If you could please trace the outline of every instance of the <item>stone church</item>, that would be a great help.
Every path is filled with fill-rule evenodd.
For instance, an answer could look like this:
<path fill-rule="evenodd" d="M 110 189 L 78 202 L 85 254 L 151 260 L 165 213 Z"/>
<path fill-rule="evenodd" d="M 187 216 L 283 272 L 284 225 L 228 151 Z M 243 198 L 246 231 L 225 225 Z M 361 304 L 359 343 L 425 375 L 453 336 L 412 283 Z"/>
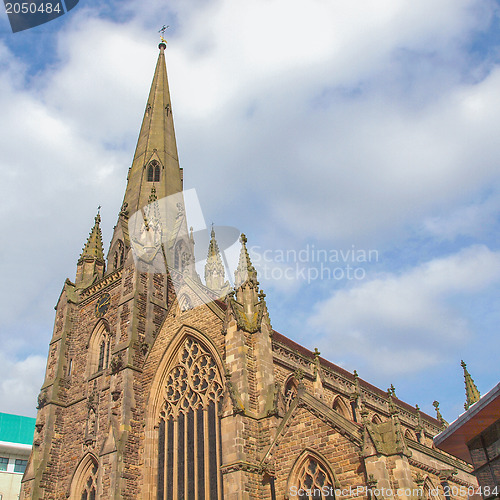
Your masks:
<path fill-rule="evenodd" d="M 22 483 L 21 499 L 266 500 L 301 498 L 449 499 L 448 484 L 455 499 L 468 497 L 476 484 L 470 465 L 434 448 L 432 438 L 446 426 L 436 402 L 436 419 L 397 399 L 394 388 L 383 391 L 298 344 L 272 328 L 266 302 L 242 235 L 239 261 L 233 287 L 228 283 L 214 230 L 209 246 L 203 281 L 195 269 L 193 241 L 182 202 L 183 172 L 179 165 L 165 61 L 166 44 L 162 41 L 133 161 L 129 169 L 124 199 L 108 252 L 105 259 L 98 213 L 78 261 L 75 281 L 67 279 L 58 300 L 44 383 L 39 394 L 33 450 Z M 174 202 L 161 206 L 162 200 L 172 198 Z"/>

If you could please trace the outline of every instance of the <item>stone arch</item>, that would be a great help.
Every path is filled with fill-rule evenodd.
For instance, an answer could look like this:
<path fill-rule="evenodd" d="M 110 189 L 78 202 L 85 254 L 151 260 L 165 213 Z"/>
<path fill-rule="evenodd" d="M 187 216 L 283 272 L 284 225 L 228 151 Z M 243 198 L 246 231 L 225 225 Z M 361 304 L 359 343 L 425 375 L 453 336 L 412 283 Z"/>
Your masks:
<path fill-rule="evenodd" d="M 181 448 L 170 445 L 185 436 L 190 444 L 184 451 L 183 466 L 187 472 L 186 478 L 196 477 L 195 483 L 201 479 L 210 490 L 210 498 L 222 499 L 222 479 L 219 469 L 221 461 L 220 452 L 220 431 L 218 414 L 224 386 L 223 375 L 225 373 L 221 356 L 212 341 L 201 333 L 191 328 L 183 326 L 172 339 L 159 364 L 151 387 L 146 408 L 145 473 L 146 478 L 143 498 L 150 500 L 159 498 L 158 491 L 164 488 L 167 494 L 174 497 L 194 498 L 194 487 L 188 478 L 181 486 L 180 459 Z M 216 485 L 211 481 L 210 477 L 215 477 Z M 178 473 L 179 477 L 174 477 L 174 470 Z"/>
<path fill-rule="evenodd" d="M 331 467 L 326 459 L 316 451 L 309 449 L 305 449 L 298 457 L 292 467 L 288 478 L 285 499 L 289 498 L 289 493 L 293 491 L 293 488 L 299 489 L 312 490 L 312 498 L 320 500 L 331 499 L 335 499 L 335 489 L 336 485 L 335 476 Z"/>
<path fill-rule="evenodd" d="M 288 408 L 297 395 L 299 383 L 296 377 L 292 373 L 286 380 L 284 384 L 283 394 L 286 406 Z"/>
<path fill-rule="evenodd" d="M 404 436 L 409 439 L 413 441 L 418 441 L 417 437 L 415 433 L 412 429 L 407 428 L 405 431 Z"/>
<path fill-rule="evenodd" d="M 96 457 L 92 453 L 87 453 L 80 461 L 74 472 L 70 485 L 69 498 L 71 500 L 94 500 L 98 498 L 100 493 L 98 486 L 98 462 Z"/>
<path fill-rule="evenodd" d="M 371 419 L 371 422 L 374 424 L 379 424 L 383 422 L 383 421 L 379 415 L 378 414 L 374 414 Z"/>
<path fill-rule="evenodd" d="M 332 409 L 340 414 L 347 419 L 351 420 L 351 414 L 348 407 L 343 398 L 339 395 L 337 395 L 334 399 L 332 405 Z"/>
<path fill-rule="evenodd" d="M 178 314 L 181 314 L 193 308 L 193 304 L 191 298 L 185 293 L 184 293 L 179 296 L 178 301 Z"/>
<path fill-rule="evenodd" d="M 90 336 L 88 346 L 87 376 L 90 376 L 97 372 L 104 370 L 109 367 L 111 347 L 111 335 L 109 325 L 107 321 L 101 318 L 96 324 Z"/>
<path fill-rule="evenodd" d="M 422 488 L 423 492 L 422 499 L 425 500 L 437 500 L 441 498 L 439 493 L 439 489 L 434 483 L 431 478 L 427 475 L 425 478 L 424 483 Z"/>
<path fill-rule="evenodd" d="M 147 181 L 150 182 L 159 182 L 160 180 L 160 165 L 156 160 L 152 160 L 149 164 L 147 168 Z"/>

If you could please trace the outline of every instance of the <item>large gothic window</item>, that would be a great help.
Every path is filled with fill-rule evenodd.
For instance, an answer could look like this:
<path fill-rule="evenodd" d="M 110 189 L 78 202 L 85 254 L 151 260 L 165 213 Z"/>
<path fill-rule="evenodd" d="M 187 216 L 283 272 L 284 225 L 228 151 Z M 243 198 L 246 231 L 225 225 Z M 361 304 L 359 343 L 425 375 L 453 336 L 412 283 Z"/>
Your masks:
<path fill-rule="evenodd" d="M 74 475 L 69 496 L 70 500 L 96 500 L 98 497 L 97 489 L 98 491 L 98 464 L 96 458 L 89 454 L 81 461 Z"/>
<path fill-rule="evenodd" d="M 294 485 L 296 489 L 298 497 L 311 498 L 319 500 L 330 499 L 335 499 L 334 484 L 326 466 L 316 457 L 311 455 L 307 455 L 304 460 L 300 461 L 294 475 Z"/>
<path fill-rule="evenodd" d="M 81 496 L 81 500 L 96 500 L 96 482 L 97 466 L 94 466 L 88 479 L 85 485 Z"/>
<path fill-rule="evenodd" d="M 220 470 L 221 459 L 219 406 L 222 394 L 222 383 L 219 371 L 213 358 L 209 353 L 198 341 L 191 337 L 187 337 L 177 355 L 174 366 L 167 375 L 164 396 L 165 400 L 158 424 L 158 461 L 157 500 L 178 500 L 182 499 L 199 500 L 209 498 L 213 500 L 222 499 L 222 480 Z"/>

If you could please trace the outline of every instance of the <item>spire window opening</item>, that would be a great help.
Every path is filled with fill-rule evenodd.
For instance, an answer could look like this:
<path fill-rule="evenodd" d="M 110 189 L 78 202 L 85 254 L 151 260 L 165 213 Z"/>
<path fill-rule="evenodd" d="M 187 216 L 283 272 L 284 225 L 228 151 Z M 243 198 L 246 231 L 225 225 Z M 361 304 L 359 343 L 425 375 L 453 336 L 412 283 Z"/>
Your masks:
<path fill-rule="evenodd" d="M 160 180 L 160 166 L 158 162 L 154 161 L 151 161 L 147 168 L 147 181 L 150 182 L 159 182 Z"/>

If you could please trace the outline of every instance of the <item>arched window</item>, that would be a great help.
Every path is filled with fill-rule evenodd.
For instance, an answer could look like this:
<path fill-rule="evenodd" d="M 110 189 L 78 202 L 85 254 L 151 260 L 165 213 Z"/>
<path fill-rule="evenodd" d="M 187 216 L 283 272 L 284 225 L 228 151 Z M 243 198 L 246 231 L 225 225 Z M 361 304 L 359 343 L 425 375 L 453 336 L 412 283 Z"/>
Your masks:
<path fill-rule="evenodd" d="M 183 342 L 179 351 L 175 358 L 174 365 L 167 374 L 164 395 L 164 403 L 159 416 L 158 429 L 158 457 L 157 498 L 164 500 L 182 499 L 199 500 L 207 498 L 215 500 L 223 498 L 222 488 L 220 444 L 220 423 L 218 412 L 222 394 L 222 381 L 216 362 L 208 351 L 197 340 L 188 336 Z"/>
<path fill-rule="evenodd" d="M 423 500 L 437 500 L 440 498 L 438 486 L 437 488 L 430 479 L 428 476 L 425 480 L 423 488 L 423 497 L 422 495 Z"/>
<path fill-rule="evenodd" d="M 332 405 L 332 409 L 337 412 L 347 419 L 351 419 L 351 413 L 350 413 L 346 404 L 340 396 L 336 396 Z"/>
<path fill-rule="evenodd" d="M 150 182 L 159 182 L 160 178 L 160 166 L 158 162 L 154 160 L 149 163 L 149 164 L 147 168 L 147 181 Z"/>
<path fill-rule="evenodd" d="M 184 251 L 184 247 L 181 241 L 176 244 L 174 255 L 174 268 L 182 273 L 184 270 L 188 262 L 188 254 Z"/>
<path fill-rule="evenodd" d="M 109 367 L 110 359 L 111 343 L 112 339 L 105 322 L 101 320 L 95 327 L 89 342 L 89 366 L 88 375 L 92 375 L 97 372 L 104 370 Z"/>
<path fill-rule="evenodd" d="M 102 339 L 99 345 L 99 354 L 98 365 L 97 372 L 107 368 L 109 364 L 110 342 L 109 337 L 106 333 L 102 335 Z"/>
<path fill-rule="evenodd" d="M 98 477 L 98 463 L 94 456 L 89 454 L 81 461 L 76 470 L 71 484 L 70 495 L 70 500 L 96 500 L 98 497 L 98 485 L 97 481 Z"/>
<path fill-rule="evenodd" d="M 320 500 L 335 498 L 335 484 L 330 469 L 320 457 L 312 453 L 305 452 L 299 457 L 290 475 L 289 482 L 289 486 L 288 490 L 290 491 L 293 485 L 297 492 L 302 491 L 307 493 L 309 498 Z"/>
<path fill-rule="evenodd" d="M 297 395 L 298 389 L 298 383 L 295 377 L 291 376 L 288 380 L 285 385 L 284 394 L 285 403 L 287 408 L 288 408 Z"/>
<path fill-rule="evenodd" d="M 118 240 L 117 244 L 115 245 L 114 260 L 114 269 L 116 269 L 122 266 L 124 262 L 124 245 L 122 241 Z"/>
<path fill-rule="evenodd" d="M 405 438 L 407 438 L 414 441 L 418 441 L 417 438 L 416 434 L 410 429 L 406 429 L 405 432 Z"/>

